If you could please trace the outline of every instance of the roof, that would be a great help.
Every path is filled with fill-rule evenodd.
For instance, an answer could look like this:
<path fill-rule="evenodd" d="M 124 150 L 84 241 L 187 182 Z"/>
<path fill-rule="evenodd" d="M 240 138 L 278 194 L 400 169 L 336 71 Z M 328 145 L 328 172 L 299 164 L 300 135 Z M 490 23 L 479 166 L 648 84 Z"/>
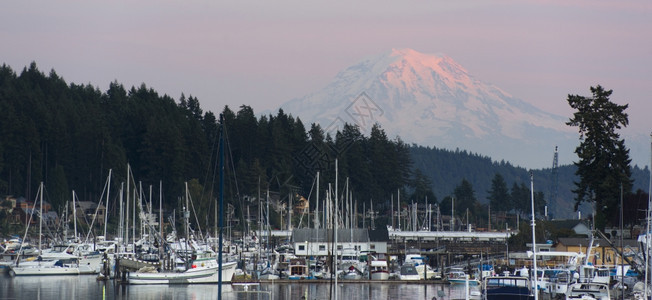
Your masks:
<path fill-rule="evenodd" d="M 547 224 L 557 228 L 560 229 L 574 229 L 577 225 L 582 224 L 586 226 L 581 220 L 573 219 L 569 219 L 571 220 L 556 220 L 548 221 Z"/>
<path fill-rule="evenodd" d="M 385 228 L 385 235 L 387 238 L 383 240 L 378 240 L 375 238 L 382 238 L 382 228 L 373 232 L 374 239 L 370 239 L 370 230 L 357 228 L 355 229 L 338 229 L 337 233 L 338 235 L 338 243 L 351 242 L 388 241 L 388 234 Z M 294 229 L 292 233 L 292 242 L 332 242 L 334 237 L 332 229 L 327 229 L 302 228 L 298 229 Z"/>
<path fill-rule="evenodd" d="M 46 221 L 50 220 L 54 221 L 57 220 L 58 216 L 58 214 L 57 213 L 53 211 L 49 211 L 49 212 L 43 214 L 43 220 Z"/>
<path fill-rule="evenodd" d="M 577 246 L 581 245 L 583 247 L 588 247 L 590 242 L 590 238 L 578 238 L 572 237 L 570 238 L 558 238 L 558 242 L 566 246 Z M 638 247 L 638 242 L 633 239 L 624 239 L 623 244 L 626 248 L 627 246 L 631 247 Z M 604 239 L 594 239 L 594 247 L 598 245 L 601 246 L 606 247 L 610 244 Z M 613 242 L 613 246 L 619 247 L 620 244 L 619 239 Z"/>
<path fill-rule="evenodd" d="M 98 206 L 97 203 L 90 201 L 77 201 L 76 204 L 77 207 L 84 210 L 95 209 L 97 209 Z M 104 205 L 100 205 L 100 209 L 104 209 Z"/>
<path fill-rule="evenodd" d="M 367 231 L 369 236 L 370 241 L 375 242 L 384 242 L 389 241 L 389 234 L 387 228 L 383 226 L 382 226 L 377 229 Z"/>

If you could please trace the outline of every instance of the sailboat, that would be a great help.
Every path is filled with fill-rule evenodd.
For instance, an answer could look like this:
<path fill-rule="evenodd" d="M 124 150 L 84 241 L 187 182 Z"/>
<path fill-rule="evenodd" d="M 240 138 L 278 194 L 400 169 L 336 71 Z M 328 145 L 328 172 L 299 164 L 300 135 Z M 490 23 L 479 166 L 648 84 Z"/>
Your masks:
<path fill-rule="evenodd" d="M 184 215 L 186 230 L 186 239 L 183 243 L 183 247 L 178 247 L 177 251 L 173 251 L 176 256 L 186 262 L 183 270 L 162 270 L 151 267 L 142 268 L 136 272 L 129 273 L 127 277 L 129 284 L 143 285 L 150 284 L 181 284 L 204 283 L 219 283 L 220 271 L 224 282 L 230 282 L 235 272 L 237 261 L 222 263 L 221 268 L 218 259 L 213 251 L 199 251 L 188 238 L 189 218 L 190 214 L 188 210 L 188 191 L 186 182 L 186 211 L 184 211 Z M 191 254 L 190 257 L 186 254 Z"/>
<path fill-rule="evenodd" d="M 41 247 L 41 238 L 42 226 L 44 185 L 41 182 L 38 194 L 40 201 L 40 207 L 37 213 L 39 216 L 39 240 L 38 249 L 39 255 L 37 259 L 29 261 L 20 262 L 20 255 L 18 255 L 14 264 L 10 267 L 9 276 L 20 276 L 67 275 L 93 274 L 98 272 L 101 262 L 101 257 L 98 255 L 81 256 L 79 251 L 68 246 L 47 251 L 43 251 Z M 29 220 L 25 235 L 29 230 L 29 225 L 31 222 L 31 218 L 36 212 L 34 208 Z"/>
<path fill-rule="evenodd" d="M 183 284 L 206 283 L 218 283 L 220 274 L 219 271 L 220 266 L 217 257 L 209 256 L 200 258 L 193 259 L 190 268 L 182 272 L 168 271 L 159 272 L 155 269 L 151 268 L 146 268 L 142 269 L 138 272 L 128 274 L 128 283 L 137 285 L 150 284 Z M 237 261 L 222 263 L 222 274 L 223 282 L 230 282 L 235 272 Z"/>

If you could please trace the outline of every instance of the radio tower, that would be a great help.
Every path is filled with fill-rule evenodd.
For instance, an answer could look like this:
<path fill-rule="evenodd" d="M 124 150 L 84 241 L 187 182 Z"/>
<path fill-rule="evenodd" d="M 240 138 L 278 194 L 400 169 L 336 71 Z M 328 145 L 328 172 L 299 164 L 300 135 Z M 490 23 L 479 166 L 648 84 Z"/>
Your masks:
<path fill-rule="evenodd" d="M 552 172 L 551 176 L 552 182 L 551 191 L 548 205 L 552 204 L 557 201 L 558 189 L 558 148 L 559 147 L 555 146 L 552 168 L 551 172 Z"/>

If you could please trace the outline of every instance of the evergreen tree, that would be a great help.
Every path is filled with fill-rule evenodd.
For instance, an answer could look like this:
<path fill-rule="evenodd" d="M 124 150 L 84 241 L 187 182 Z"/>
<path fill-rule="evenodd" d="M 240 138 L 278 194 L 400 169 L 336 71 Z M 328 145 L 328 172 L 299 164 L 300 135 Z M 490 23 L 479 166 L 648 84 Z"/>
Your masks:
<path fill-rule="evenodd" d="M 501 211 L 505 212 L 510 211 L 512 207 L 506 182 L 501 174 L 496 173 L 492 181 L 491 189 L 489 191 L 489 202 L 493 211 Z"/>
<path fill-rule="evenodd" d="M 432 204 L 437 202 L 437 199 L 434 194 L 431 188 L 431 180 L 419 169 L 414 170 L 414 176 L 410 184 L 414 190 L 409 199 L 412 202 L 423 203 L 427 197 L 428 202 Z"/>
<path fill-rule="evenodd" d="M 511 189 L 510 198 L 512 202 L 513 208 L 521 215 L 526 212 L 530 211 L 530 190 L 524 183 L 518 184 L 514 182 Z"/>
<path fill-rule="evenodd" d="M 456 187 L 454 191 L 455 199 L 455 211 L 459 211 L 461 214 L 466 213 L 466 210 L 473 211 L 473 209 L 477 200 L 475 196 L 475 192 L 471 184 L 467 179 L 463 179 L 461 183 Z"/>
<path fill-rule="evenodd" d="M 615 224 L 617 220 L 617 215 L 608 212 L 618 210 L 621 185 L 626 193 L 630 193 L 632 186 L 629 152 L 625 145 L 624 141 L 616 131 L 628 125 L 627 105 L 618 105 L 609 100 L 613 90 L 606 90 L 599 85 L 590 89 L 593 97 L 587 97 L 576 95 L 568 95 L 567 101 L 571 107 L 576 110 L 572 118 L 565 124 L 578 128 L 581 142 L 574 152 L 578 155 L 579 161 L 575 162 L 579 181 L 575 182 L 576 188 L 572 191 L 576 194 L 575 201 L 575 210 L 582 201 L 593 202 L 595 211 L 595 223 L 597 228 L 602 230 L 607 223 Z"/>

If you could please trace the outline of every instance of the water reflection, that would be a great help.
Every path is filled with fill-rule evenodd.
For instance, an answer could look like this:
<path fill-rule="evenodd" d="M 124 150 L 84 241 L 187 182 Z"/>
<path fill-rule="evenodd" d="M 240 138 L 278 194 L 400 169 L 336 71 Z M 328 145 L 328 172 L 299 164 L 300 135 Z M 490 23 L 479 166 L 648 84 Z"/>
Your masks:
<path fill-rule="evenodd" d="M 195 299 L 218 299 L 218 289 L 216 285 L 161 285 L 139 286 L 114 284 L 113 281 L 96 281 L 94 276 L 67 276 L 19 277 L 11 278 L 0 274 L 0 299 L 138 299 L 155 300 L 170 299 L 174 300 Z M 463 285 L 387 283 L 338 283 L 338 299 L 350 300 L 365 299 L 398 299 L 421 300 L 464 299 L 465 294 Z M 335 299 L 335 286 L 327 283 L 292 283 L 249 285 L 233 285 L 227 284 L 222 287 L 222 299 L 229 300 L 252 299 L 262 300 L 269 299 Z"/>

